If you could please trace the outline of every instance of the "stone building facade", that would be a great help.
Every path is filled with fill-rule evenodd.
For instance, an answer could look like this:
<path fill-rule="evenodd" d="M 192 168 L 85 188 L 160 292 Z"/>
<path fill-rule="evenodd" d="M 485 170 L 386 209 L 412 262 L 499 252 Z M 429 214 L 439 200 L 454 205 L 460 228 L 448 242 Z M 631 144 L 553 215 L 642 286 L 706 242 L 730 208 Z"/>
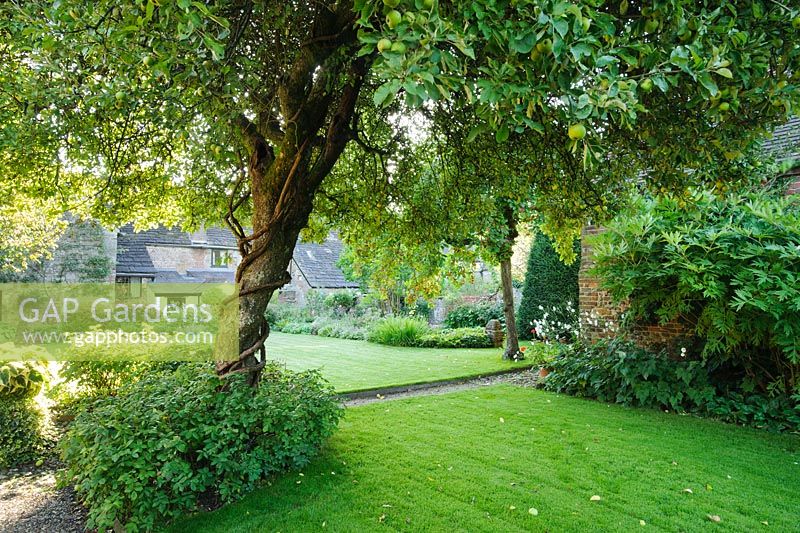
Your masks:
<path fill-rule="evenodd" d="M 117 238 L 115 231 L 108 231 L 95 221 L 88 221 L 71 218 L 64 232 L 59 238 L 56 245 L 49 258 L 30 265 L 28 270 L 18 276 L 20 281 L 47 283 L 54 282 L 114 282 L 116 275 Z"/>

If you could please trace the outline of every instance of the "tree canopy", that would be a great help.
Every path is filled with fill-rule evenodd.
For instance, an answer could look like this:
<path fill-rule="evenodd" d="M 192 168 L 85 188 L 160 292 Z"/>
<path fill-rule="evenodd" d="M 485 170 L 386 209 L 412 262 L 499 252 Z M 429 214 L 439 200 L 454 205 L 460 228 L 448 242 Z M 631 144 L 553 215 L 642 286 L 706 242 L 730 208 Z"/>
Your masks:
<path fill-rule="evenodd" d="M 227 220 L 238 237 L 243 258 L 236 277 L 241 284 L 240 339 L 250 365 L 269 333 L 262 314 L 274 290 L 287 280 L 286 269 L 300 229 L 306 226 L 320 188 L 334 169 L 354 161 L 373 169 L 374 190 L 385 193 L 398 172 L 421 164 L 409 157 L 414 148 L 393 132 L 383 132 L 386 144 L 362 137 L 370 120 L 406 115 L 409 108 L 455 117 L 454 110 L 474 109 L 466 143 L 486 134 L 505 144 L 515 135 L 537 139 L 542 170 L 528 174 L 548 231 L 568 250 L 580 220 L 603 213 L 604 204 L 585 201 L 634 176 L 659 186 L 677 187 L 704 176 L 686 173 L 713 160 L 734 160 L 758 133 L 798 110 L 798 10 L 777 0 L 649 1 L 471 0 L 299 1 L 214 0 L 30 1 L 0 3 L 0 119 L 4 125 L 0 138 L 3 203 L 10 204 L 20 195 L 57 200 L 66 208 L 115 224 L 132 220 L 141 224 Z M 454 189 L 447 189 L 428 206 L 445 209 Z M 376 199 L 364 203 L 377 209 L 392 209 L 392 203 Z M 628 171 L 597 179 L 611 164 Z M 349 143 L 354 153 L 339 161 Z"/>

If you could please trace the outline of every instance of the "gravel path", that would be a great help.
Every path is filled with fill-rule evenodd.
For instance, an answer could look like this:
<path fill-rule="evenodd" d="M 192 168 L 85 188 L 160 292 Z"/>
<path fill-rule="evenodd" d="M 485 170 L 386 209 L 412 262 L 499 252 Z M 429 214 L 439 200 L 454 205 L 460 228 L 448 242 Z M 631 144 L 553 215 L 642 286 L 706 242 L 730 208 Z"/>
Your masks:
<path fill-rule="evenodd" d="M 0 533 L 83 533 L 86 517 L 84 508 L 76 502 L 74 491 L 70 488 L 57 489 L 55 485 L 55 472 L 63 466 L 55 460 L 50 460 L 40 467 L 31 466 L 8 470 L 0 470 Z M 535 386 L 538 376 L 538 370 L 527 370 L 521 372 L 478 378 L 459 383 L 446 384 L 355 399 L 345 401 L 345 405 L 354 406 L 389 400 L 420 396 L 435 395 L 487 386 L 500 383 L 507 383 L 530 387 Z"/>
<path fill-rule="evenodd" d="M 75 502 L 74 493 L 70 488 L 59 489 L 55 488 L 55 472 L 61 465 L 54 461 L 50 461 L 39 467 L 29 467 L 0 471 L 0 531 L 7 533 L 79 533 L 84 531 L 85 515 L 83 508 Z"/>

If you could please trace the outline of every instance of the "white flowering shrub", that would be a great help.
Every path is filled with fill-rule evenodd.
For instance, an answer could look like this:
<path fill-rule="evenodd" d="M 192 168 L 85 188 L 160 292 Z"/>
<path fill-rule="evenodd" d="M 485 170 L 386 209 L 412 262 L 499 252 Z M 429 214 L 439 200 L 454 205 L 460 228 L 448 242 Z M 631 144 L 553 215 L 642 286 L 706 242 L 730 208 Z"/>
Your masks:
<path fill-rule="evenodd" d="M 603 337 L 615 336 L 619 330 L 619 325 L 617 321 L 600 317 L 596 310 L 579 312 L 577 307 L 572 301 L 567 301 L 563 306 L 552 306 L 547 310 L 543 306 L 539 306 L 543 318 L 534 320 L 530 323 L 531 331 L 535 337 L 547 343 L 558 342 L 572 342 L 584 338 L 589 330 L 597 330 Z M 624 315 L 620 315 L 620 320 L 624 320 Z"/>

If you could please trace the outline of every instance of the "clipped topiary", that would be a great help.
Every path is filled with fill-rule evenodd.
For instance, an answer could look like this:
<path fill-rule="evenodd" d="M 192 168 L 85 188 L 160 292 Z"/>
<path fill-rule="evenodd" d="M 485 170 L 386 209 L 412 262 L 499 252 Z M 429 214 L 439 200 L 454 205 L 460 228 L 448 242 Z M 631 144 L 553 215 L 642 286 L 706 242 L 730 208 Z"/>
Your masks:
<path fill-rule="evenodd" d="M 533 321 L 542 319 L 546 311 L 549 315 L 548 320 L 559 320 L 559 314 L 563 312 L 568 303 L 574 306 L 578 306 L 578 273 L 580 265 L 580 241 L 576 240 L 574 244 L 576 260 L 568 266 L 562 262 L 554 248 L 551 240 L 544 234 L 536 233 L 528 262 L 528 266 L 519 310 L 517 314 L 518 331 L 521 338 L 530 339 L 532 335 Z"/>

